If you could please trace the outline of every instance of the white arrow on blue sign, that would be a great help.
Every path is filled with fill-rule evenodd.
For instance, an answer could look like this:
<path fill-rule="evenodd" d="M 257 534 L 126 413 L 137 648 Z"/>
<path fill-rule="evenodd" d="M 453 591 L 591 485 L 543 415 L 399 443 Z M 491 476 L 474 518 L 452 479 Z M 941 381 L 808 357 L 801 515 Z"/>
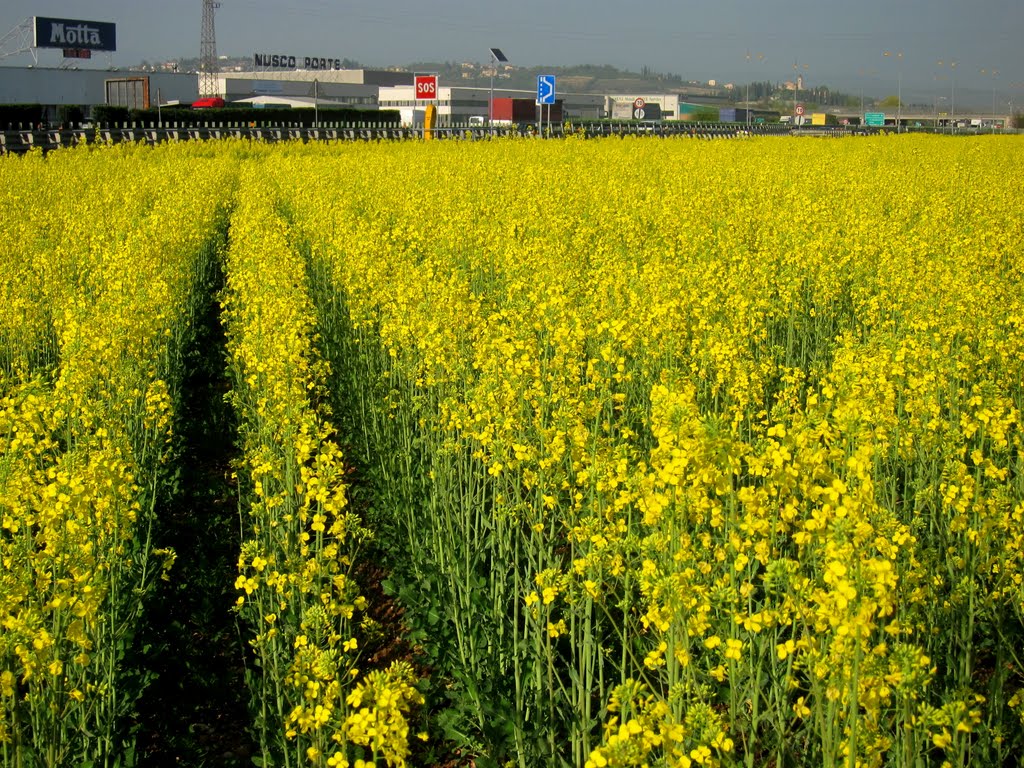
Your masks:
<path fill-rule="evenodd" d="M 553 75 L 539 75 L 537 78 L 537 103 L 542 105 L 547 104 L 555 104 L 556 86 L 556 77 Z"/>

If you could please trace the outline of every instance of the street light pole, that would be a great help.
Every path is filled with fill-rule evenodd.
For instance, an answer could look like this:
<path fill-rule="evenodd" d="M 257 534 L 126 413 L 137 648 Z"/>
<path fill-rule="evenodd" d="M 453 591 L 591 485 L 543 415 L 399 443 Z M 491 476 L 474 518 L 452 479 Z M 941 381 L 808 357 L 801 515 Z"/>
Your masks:
<path fill-rule="evenodd" d="M 951 77 L 950 115 L 950 132 L 953 133 L 955 129 L 955 71 L 956 61 L 950 61 Z"/>
<path fill-rule="evenodd" d="M 993 132 L 995 128 L 996 112 L 996 77 L 997 73 L 994 69 L 992 72 L 992 110 Z"/>
<path fill-rule="evenodd" d="M 901 51 L 894 54 L 889 51 L 885 51 L 882 57 L 887 57 L 894 56 L 898 62 L 898 78 L 897 109 L 897 133 L 901 133 L 901 109 L 902 105 L 901 92 L 902 66 L 903 52 Z"/>
<path fill-rule="evenodd" d="M 955 129 L 955 69 L 957 62 L 953 59 L 949 60 L 950 76 L 950 95 L 949 99 L 950 103 L 949 120 L 950 133 L 952 134 Z M 944 66 L 944 61 L 940 60 L 936 63 L 940 68 Z"/>
<path fill-rule="evenodd" d="M 491 58 L 490 94 L 488 108 L 488 126 L 489 132 L 493 127 L 493 109 L 494 87 L 494 76 L 499 62 L 508 62 L 507 58 L 500 49 L 493 47 L 489 49 Z"/>
<path fill-rule="evenodd" d="M 746 117 L 745 122 L 749 130 L 752 120 L 750 106 L 750 85 L 752 54 L 748 51 L 746 54 L 746 60 L 748 65 L 747 70 L 747 78 L 745 106 L 745 111 Z M 764 53 L 757 53 L 756 58 L 759 63 L 763 63 L 765 59 Z"/>
<path fill-rule="evenodd" d="M 858 70 L 858 74 L 861 79 L 860 95 L 861 107 L 861 123 L 862 127 L 866 123 L 865 113 L 864 90 L 864 79 L 869 76 L 873 78 L 877 76 L 876 72 L 873 68 L 869 69 L 864 69 L 862 68 Z"/>
<path fill-rule="evenodd" d="M 939 132 L 939 121 L 938 102 L 941 100 L 945 100 L 945 96 L 940 96 L 939 91 L 941 87 L 940 82 L 946 77 L 937 73 L 933 73 L 933 80 L 935 91 L 933 94 L 933 102 L 935 114 L 933 127 L 936 132 Z"/>
<path fill-rule="evenodd" d="M 1009 99 L 1008 103 L 1009 113 L 1009 128 L 1015 128 L 1014 93 L 1017 89 L 1024 87 L 1024 82 L 1014 82 L 1007 85 L 1009 92 Z"/>
<path fill-rule="evenodd" d="M 750 131 L 751 123 L 751 52 L 746 50 L 746 98 L 743 99 L 743 123 Z"/>
<path fill-rule="evenodd" d="M 799 65 L 795 60 L 793 65 L 794 73 L 793 119 L 793 126 L 796 127 L 797 111 L 797 103 L 802 77 L 799 73 L 799 68 L 802 66 L 804 70 L 808 70 L 808 64 Z"/>
<path fill-rule="evenodd" d="M 746 53 L 747 69 L 747 80 L 745 102 L 745 124 L 749 131 L 749 103 L 750 81 L 750 67 L 751 55 L 749 51 Z"/>
<path fill-rule="evenodd" d="M 982 68 L 981 73 L 984 75 L 989 73 L 992 84 L 992 131 L 995 132 L 996 116 L 996 79 L 998 75 L 998 70 L 994 69 L 987 70 Z"/>

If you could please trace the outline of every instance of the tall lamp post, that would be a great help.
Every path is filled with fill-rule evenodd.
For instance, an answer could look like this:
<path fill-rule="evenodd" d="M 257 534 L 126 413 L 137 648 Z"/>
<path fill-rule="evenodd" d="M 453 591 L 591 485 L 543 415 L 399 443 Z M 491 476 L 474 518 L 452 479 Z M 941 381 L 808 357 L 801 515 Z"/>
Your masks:
<path fill-rule="evenodd" d="M 955 69 L 957 61 L 950 59 L 948 63 L 950 70 L 950 117 L 949 121 L 950 127 L 950 133 L 953 133 L 955 125 Z M 937 63 L 939 67 L 944 67 L 944 61 L 940 59 Z"/>
<path fill-rule="evenodd" d="M 939 131 L 939 106 L 940 102 L 947 101 L 947 97 L 943 95 L 935 95 L 935 104 L 934 108 L 935 112 L 934 123 L 936 133 Z"/>
<path fill-rule="evenodd" d="M 996 82 L 999 72 L 995 69 L 981 69 L 981 75 L 989 75 L 992 82 L 992 131 L 995 132 L 996 118 Z"/>
<path fill-rule="evenodd" d="M 808 71 L 809 64 L 799 64 L 795 60 L 793 65 L 794 75 L 794 86 L 793 109 L 793 124 L 796 128 L 797 106 L 798 97 L 803 77 L 799 72 L 800 68 L 802 67 L 804 71 Z"/>
<path fill-rule="evenodd" d="M 752 54 L 748 51 L 746 55 L 746 60 L 748 64 L 747 72 L 748 76 L 747 79 L 745 105 L 745 113 L 746 117 L 745 122 L 749 130 L 751 122 L 750 99 L 750 80 L 751 70 L 750 66 L 752 59 Z M 756 54 L 756 59 L 759 63 L 763 63 L 765 61 L 765 57 L 763 53 Z"/>
<path fill-rule="evenodd" d="M 945 75 L 937 73 L 933 73 L 933 77 L 934 91 L 933 95 L 934 117 L 934 130 L 939 133 L 939 111 L 938 106 L 940 101 L 948 101 L 948 98 L 939 94 L 943 86 L 941 84 L 945 79 Z"/>
<path fill-rule="evenodd" d="M 873 78 L 877 76 L 877 73 L 875 69 L 864 69 L 862 68 L 858 70 L 858 74 L 861 78 L 860 97 L 861 106 L 860 110 L 861 112 L 860 123 L 862 126 L 866 123 L 865 116 L 864 87 L 864 80 L 867 76 Z"/>
<path fill-rule="evenodd" d="M 493 126 L 493 109 L 494 87 L 494 78 L 498 63 L 507 63 L 508 59 L 500 49 L 493 47 L 489 49 L 491 61 L 490 94 L 488 108 L 488 129 L 490 130 Z"/>
<path fill-rule="evenodd" d="M 935 125 L 935 132 L 938 133 L 939 131 L 939 102 L 947 100 L 945 96 L 940 96 L 937 91 L 932 97 L 935 101 L 935 120 L 933 121 Z"/>
<path fill-rule="evenodd" d="M 897 133 L 901 133 L 901 112 L 902 102 L 901 93 L 902 67 L 903 51 L 895 52 L 885 51 L 882 57 L 891 57 L 897 60 L 898 77 L 897 106 Z"/>
<path fill-rule="evenodd" d="M 1015 115 L 1014 110 L 1014 93 L 1016 90 L 1024 88 L 1024 82 L 1016 82 L 1008 84 L 1009 94 L 1009 99 L 1008 103 L 1010 124 L 1009 127 L 1013 128 L 1015 127 L 1014 122 Z"/>

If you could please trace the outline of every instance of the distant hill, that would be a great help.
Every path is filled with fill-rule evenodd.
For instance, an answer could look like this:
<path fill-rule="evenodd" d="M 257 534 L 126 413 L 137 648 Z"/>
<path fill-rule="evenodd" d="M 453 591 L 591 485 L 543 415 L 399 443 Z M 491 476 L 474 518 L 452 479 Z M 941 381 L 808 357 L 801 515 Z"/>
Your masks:
<path fill-rule="evenodd" d="M 496 88 L 534 90 L 537 76 L 543 74 L 557 76 L 559 92 L 584 93 L 646 93 L 667 92 L 714 100 L 727 100 L 731 92 L 723 87 L 710 87 L 701 82 L 684 80 L 680 75 L 653 72 L 645 67 L 639 72 L 625 71 L 609 65 L 597 65 L 518 67 L 511 65 L 499 65 L 493 69 L 489 63 L 469 62 L 416 62 L 405 66 L 409 71 L 438 73 L 442 86 L 490 87 L 492 80 Z"/>
<path fill-rule="evenodd" d="M 403 66 L 371 67 L 351 59 L 342 59 L 342 67 L 348 69 L 366 68 L 438 73 L 442 86 L 461 86 L 485 88 L 493 87 L 532 91 L 536 88 L 538 74 L 555 75 L 558 80 L 557 90 L 562 93 L 636 94 L 675 93 L 685 100 L 701 103 L 722 104 L 741 101 L 749 93 L 751 101 L 765 105 L 790 101 L 793 94 L 778 83 L 766 82 L 752 83 L 749 89 L 742 82 L 729 89 L 725 84 L 710 85 L 705 82 L 685 79 L 677 74 L 656 72 L 644 66 L 639 73 L 621 69 L 610 65 L 587 64 L 571 66 L 521 67 L 509 64 L 500 64 L 494 67 L 488 62 L 416 62 Z M 820 86 L 814 92 L 801 93 L 801 100 L 808 105 L 852 105 L 861 103 L 858 98 Z M 159 62 L 142 62 L 140 68 L 150 71 L 168 71 L 193 72 L 198 70 L 199 60 L 193 56 Z M 222 56 L 219 61 L 220 71 L 250 71 L 253 66 L 252 57 Z M 869 106 L 873 100 L 868 98 L 864 103 Z"/>
<path fill-rule="evenodd" d="M 342 59 L 342 68 L 393 69 L 414 72 L 436 72 L 444 86 L 490 87 L 493 73 L 494 87 L 533 90 L 536 86 L 536 79 L 539 74 L 555 75 L 558 79 L 558 89 L 563 92 L 583 93 L 634 92 L 676 92 L 695 97 L 725 99 L 730 91 L 721 86 L 709 87 L 706 83 L 685 79 L 679 75 L 668 73 L 658 73 L 645 66 L 638 72 L 622 70 L 610 65 L 587 64 L 571 66 L 520 67 L 513 65 L 500 65 L 492 71 L 491 63 L 469 62 L 416 62 L 403 66 L 372 67 L 351 59 Z M 146 71 L 164 71 L 197 72 L 200 63 L 197 57 L 182 57 L 158 62 L 144 61 L 136 68 Z M 253 67 L 252 56 L 222 56 L 218 63 L 220 71 L 250 71 Z"/>

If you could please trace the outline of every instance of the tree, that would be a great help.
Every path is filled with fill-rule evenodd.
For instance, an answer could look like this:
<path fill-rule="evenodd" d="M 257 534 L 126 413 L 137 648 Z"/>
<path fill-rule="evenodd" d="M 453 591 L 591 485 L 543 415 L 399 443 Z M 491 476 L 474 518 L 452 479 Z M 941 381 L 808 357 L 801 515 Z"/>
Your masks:
<path fill-rule="evenodd" d="M 896 108 L 901 106 L 899 97 L 894 95 L 890 95 L 876 103 L 878 106 L 884 108 Z"/>

